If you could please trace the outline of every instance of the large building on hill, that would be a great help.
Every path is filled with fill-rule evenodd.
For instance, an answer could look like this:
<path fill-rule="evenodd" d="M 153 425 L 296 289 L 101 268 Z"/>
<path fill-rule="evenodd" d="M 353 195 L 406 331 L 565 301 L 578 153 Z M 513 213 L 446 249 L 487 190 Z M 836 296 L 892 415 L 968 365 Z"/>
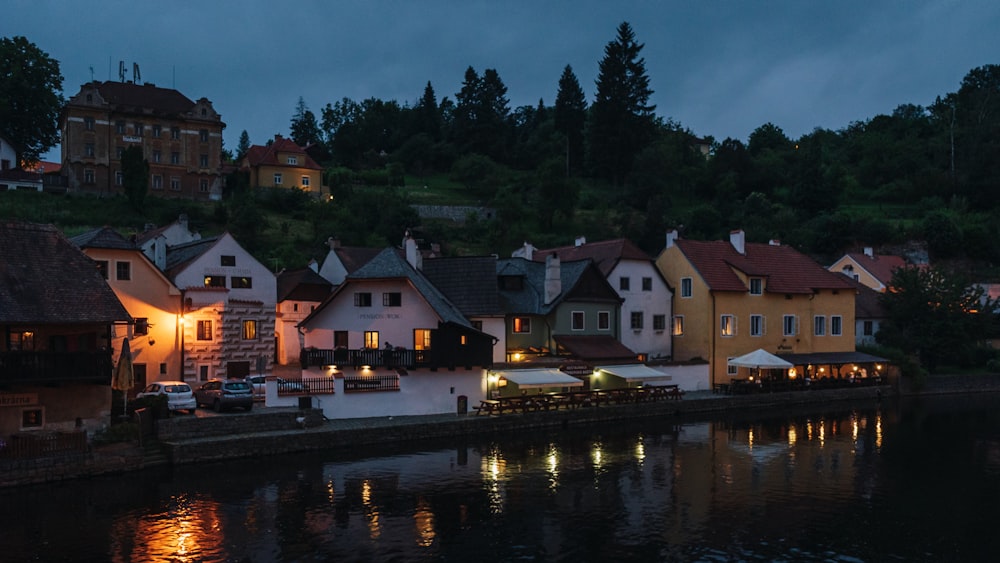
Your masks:
<path fill-rule="evenodd" d="M 121 158 L 126 148 L 137 145 L 142 147 L 144 155 L 150 166 L 149 193 L 156 196 L 198 199 L 221 199 L 222 192 L 221 157 L 225 124 L 207 97 L 192 101 L 177 90 L 129 82 L 95 81 L 82 85 L 78 93 L 69 99 L 60 117 L 63 174 L 67 177 L 69 190 L 108 195 L 124 193 Z"/>

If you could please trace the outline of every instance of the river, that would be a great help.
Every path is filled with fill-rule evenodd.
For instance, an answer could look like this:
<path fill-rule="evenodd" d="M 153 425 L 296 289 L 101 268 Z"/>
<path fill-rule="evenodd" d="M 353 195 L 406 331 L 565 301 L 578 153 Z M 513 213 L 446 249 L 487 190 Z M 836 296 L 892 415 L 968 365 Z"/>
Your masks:
<path fill-rule="evenodd" d="M 0 491 L 0 561 L 89 562 L 542 561 L 992 561 L 1000 558 L 997 528 L 1000 497 L 1000 395 L 986 394 L 820 407 L 770 414 L 719 415 L 711 419 L 643 421 L 607 427 L 578 427 L 542 433 L 416 444 L 403 447 L 327 452 L 189 466 Z"/>

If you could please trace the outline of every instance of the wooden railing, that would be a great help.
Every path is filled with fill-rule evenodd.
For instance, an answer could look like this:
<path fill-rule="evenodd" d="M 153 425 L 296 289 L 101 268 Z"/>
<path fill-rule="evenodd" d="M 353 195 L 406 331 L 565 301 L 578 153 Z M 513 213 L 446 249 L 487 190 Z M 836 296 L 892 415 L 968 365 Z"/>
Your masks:
<path fill-rule="evenodd" d="M 316 367 L 334 365 L 344 367 L 350 366 L 356 369 L 363 366 L 393 368 L 415 368 L 430 365 L 431 359 L 429 350 L 423 350 L 395 349 L 306 349 L 301 351 L 300 360 L 302 368 Z"/>
<path fill-rule="evenodd" d="M 26 433 L 13 435 L 4 441 L 0 441 L 0 459 L 26 459 L 39 458 L 65 454 L 86 453 L 88 449 L 87 433 L 82 431 L 66 432 Z"/>
<path fill-rule="evenodd" d="M 89 352 L 0 352 L 0 383 L 50 383 L 67 382 L 90 383 L 110 383 L 113 365 L 111 354 L 106 351 L 93 351 Z"/>
<path fill-rule="evenodd" d="M 356 392 L 381 391 L 399 391 L 399 375 L 372 375 L 374 376 L 350 377 L 344 378 L 344 389 L 345 393 Z"/>

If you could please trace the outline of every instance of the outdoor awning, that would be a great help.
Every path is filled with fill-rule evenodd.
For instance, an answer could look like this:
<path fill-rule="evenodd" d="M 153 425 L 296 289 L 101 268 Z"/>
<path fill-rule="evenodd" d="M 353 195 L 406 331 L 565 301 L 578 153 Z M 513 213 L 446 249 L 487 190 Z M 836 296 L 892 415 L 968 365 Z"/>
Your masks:
<path fill-rule="evenodd" d="M 644 382 L 658 380 L 670 381 L 672 376 L 642 364 L 629 364 L 623 365 L 597 366 L 597 370 L 619 377 L 630 383 Z"/>
<path fill-rule="evenodd" d="M 579 387 L 583 386 L 583 381 L 575 377 L 566 374 L 556 369 L 529 369 L 525 370 L 509 370 L 494 372 L 499 376 L 523 388 L 568 387 Z"/>
<path fill-rule="evenodd" d="M 781 358 L 795 365 L 822 365 L 826 364 L 833 365 L 837 365 L 871 363 L 887 363 L 890 361 L 884 358 L 860 352 L 852 351 L 854 352 L 828 352 L 812 353 L 790 354 L 780 354 Z"/>

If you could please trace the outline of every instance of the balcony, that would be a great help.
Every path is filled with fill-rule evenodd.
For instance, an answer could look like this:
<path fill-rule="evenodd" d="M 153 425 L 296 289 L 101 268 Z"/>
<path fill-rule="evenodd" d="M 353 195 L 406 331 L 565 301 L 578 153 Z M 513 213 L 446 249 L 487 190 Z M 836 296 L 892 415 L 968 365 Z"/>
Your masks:
<path fill-rule="evenodd" d="M 413 369 L 421 367 L 432 367 L 432 353 L 426 350 L 390 349 L 302 349 L 300 356 L 300 361 L 303 369 L 333 365 L 357 369 L 366 366 L 373 368 L 402 368 Z"/>
<path fill-rule="evenodd" d="M 110 384 L 113 365 L 111 355 L 108 351 L 90 351 L 86 352 L 0 352 L 0 385 L 19 384 L 32 384 L 53 385 L 63 383 L 83 383 Z"/>

